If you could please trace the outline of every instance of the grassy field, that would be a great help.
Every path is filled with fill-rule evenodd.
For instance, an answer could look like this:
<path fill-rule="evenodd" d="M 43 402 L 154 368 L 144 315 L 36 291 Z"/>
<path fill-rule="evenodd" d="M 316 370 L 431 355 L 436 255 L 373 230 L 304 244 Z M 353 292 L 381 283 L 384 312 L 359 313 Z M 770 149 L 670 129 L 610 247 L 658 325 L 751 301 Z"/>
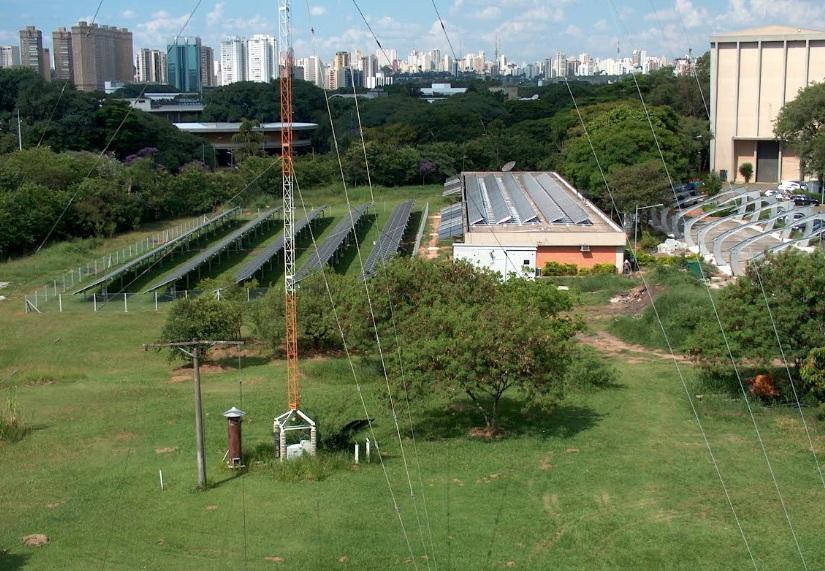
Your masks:
<path fill-rule="evenodd" d="M 435 395 L 413 406 L 417 461 L 405 415 L 400 415 L 407 461 L 416 495 L 413 503 L 391 414 L 384 403 L 383 381 L 370 364 L 357 362 L 358 379 L 385 458 L 386 478 L 378 461 L 353 466 L 347 451 L 325 450 L 321 461 L 278 466 L 269 461 L 272 418 L 286 407 L 284 366 L 251 347 L 243 355 L 217 354 L 203 378 L 209 490 L 196 492 L 191 371 L 159 354 L 142 352 L 140 345 L 157 337 L 166 312 L 25 315 L 17 303 L 0 302 L 0 400 L 12 397 L 31 432 L 18 442 L 0 442 L 0 569 L 268 569 L 288 566 L 295 569 L 484 569 L 613 568 L 744 569 L 752 567 L 672 365 L 649 352 L 625 352 L 613 356 L 620 383 L 601 392 L 571 394 L 551 415 L 523 417 L 516 403 L 507 403 L 504 422 L 508 437 L 491 443 L 468 436 L 480 422 L 469 405 L 448 407 Z M 740 402 L 706 395 L 696 403 L 758 565 L 766 569 L 802 567 L 746 412 Z M 825 568 L 823 491 L 795 410 L 758 408 L 756 415 L 809 568 Z M 304 408 L 319 421 L 321 437 L 364 414 L 346 360 L 313 358 L 303 361 Z M 247 411 L 243 437 L 251 470 L 239 474 L 221 466 L 227 437 L 222 411 L 234 405 Z M 617 287 L 606 283 L 605 288 L 583 287 L 588 304 L 605 300 Z M 35 548 L 22 546 L 23 535 L 48 534 L 49 545 Z M 811 415 L 818 454 L 825 448 L 825 436 Z M 406 538 L 393 506 L 387 480 L 398 502 Z M 380 226 L 381 206 L 364 242 Z M 162 469 L 167 489 L 161 492 L 157 472 Z"/>

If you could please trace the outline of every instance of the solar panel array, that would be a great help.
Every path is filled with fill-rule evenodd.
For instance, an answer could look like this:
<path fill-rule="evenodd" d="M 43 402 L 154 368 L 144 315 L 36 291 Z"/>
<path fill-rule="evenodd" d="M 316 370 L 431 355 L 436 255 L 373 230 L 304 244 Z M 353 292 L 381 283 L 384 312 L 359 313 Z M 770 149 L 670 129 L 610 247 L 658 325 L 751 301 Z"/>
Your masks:
<path fill-rule="evenodd" d="M 462 188 L 461 180 L 457 177 L 453 177 L 446 180 L 444 184 L 443 197 L 451 196 L 460 195 Z"/>
<path fill-rule="evenodd" d="M 503 194 L 502 190 L 498 185 L 493 176 L 479 177 L 479 184 L 483 186 L 485 195 L 492 211 L 492 219 L 497 224 L 509 223 L 513 221 L 513 216 Z"/>
<path fill-rule="evenodd" d="M 396 255 L 412 212 L 414 200 L 407 200 L 396 207 L 381 232 L 378 240 L 365 263 L 364 274 L 369 277 L 376 272 L 378 268 Z"/>
<path fill-rule="evenodd" d="M 507 173 L 500 176 L 496 175 L 496 180 L 500 187 L 503 185 L 507 192 L 518 216 L 519 223 L 524 224 L 538 222 L 539 220 L 538 216 L 530 202 L 512 174 Z"/>
<path fill-rule="evenodd" d="M 206 220 L 201 224 L 130 261 L 107 274 L 73 292 L 73 294 L 78 294 L 108 283 L 125 275 L 129 272 L 136 270 L 157 256 L 165 256 L 184 244 L 192 236 L 210 227 L 226 221 L 229 217 L 239 212 L 239 207 L 235 207 Z"/>
<path fill-rule="evenodd" d="M 441 209 L 440 213 L 439 240 L 445 240 L 453 237 L 462 236 L 464 233 L 463 208 L 463 204 L 454 204 Z"/>
<path fill-rule="evenodd" d="M 487 224 L 489 219 L 486 210 L 478 177 L 471 177 L 468 182 L 465 194 L 466 194 L 467 210 L 468 222 L 470 225 L 481 224 Z"/>
<path fill-rule="evenodd" d="M 282 209 L 279 207 L 265 211 L 253 220 L 246 223 L 240 228 L 235 230 L 197 255 L 178 266 L 175 270 L 160 281 L 148 287 L 144 293 L 153 291 L 175 283 L 219 254 L 267 221 L 273 214 Z"/>
<path fill-rule="evenodd" d="M 244 265 L 235 275 L 235 283 L 241 283 L 253 277 L 263 266 L 268 261 L 280 253 L 284 247 L 284 236 L 283 234 L 270 244 Z M 316 218 L 322 214 L 326 207 L 321 207 L 313 210 L 303 219 L 295 224 L 294 234 L 297 236 L 302 230 Z"/>
<path fill-rule="evenodd" d="M 313 247 L 309 260 L 297 271 L 294 279 L 296 283 L 300 281 L 329 262 L 350 234 L 354 232 L 354 227 L 358 222 L 366 213 L 370 205 L 368 203 L 351 208 L 348 212 L 336 226 L 331 233 L 322 244 L 318 247 L 317 252 Z"/>
<path fill-rule="evenodd" d="M 573 224 L 592 224 L 590 217 L 587 213 L 562 186 L 561 182 L 545 173 L 539 173 L 536 178 L 547 193 L 564 212 L 567 218 L 571 220 Z"/>

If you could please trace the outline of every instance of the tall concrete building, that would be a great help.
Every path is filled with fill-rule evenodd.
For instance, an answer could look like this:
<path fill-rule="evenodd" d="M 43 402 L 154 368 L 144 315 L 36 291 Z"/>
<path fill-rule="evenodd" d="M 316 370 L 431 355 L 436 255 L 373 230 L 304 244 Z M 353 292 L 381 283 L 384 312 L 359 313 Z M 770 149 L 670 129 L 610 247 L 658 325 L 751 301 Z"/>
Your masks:
<path fill-rule="evenodd" d="M 303 80 L 314 83 L 317 86 L 323 88 L 324 84 L 325 66 L 318 56 L 309 56 L 302 62 L 304 70 Z"/>
<path fill-rule="evenodd" d="M 278 77 L 279 73 L 277 40 L 272 36 L 260 34 L 256 34 L 246 41 L 246 61 L 247 67 L 246 76 L 246 80 L 258 82 L 268 82 L 272 79 Z"/>
<path fill-rule="evenodd" d="M 136 60 L 136 78 L 139 83 L 146 83 L 167 84 L 167 55 L 165 51 L 159 50 L 142 48 L 138 52 Z"/>
<path fill-rule="evenodd" d="M 72 57 L 74 69 L 74 84 L 81 91 L 104 91 L 105 82 L 133 82 L 134 76 L 132 34 L 128 29 L 105 25 L 89 24 L 83 20 L 71 28 L 72 40 Z"/>
<path fill-rule="evenodd" d="M 197 37 L 179 37 L 167 46 L 167 72 L 168 82 L 182 92 L 201 92 L 201 39 Z"/>
<path fill-rule="evenodd" d="M 246 43 L 243 39 L 236 37 L 231 37 L 221 42 L 221 52 L 220 56 L 221 68 L 221 85 L 224 86 L 240 81 L 246 81 Z"/>
<path fill-rule="evenodd" d="M 200 82 L 202 87 L 211 87 L 215 86 L 214 55 L 214 51 L 211 47 L 205 46 L 201 46 L 200 55 Z"/>
<path fill-rule="evenodd" d="M 55 79 L 62 81 L 73 81 L 74 77 L 74 72 L 72 46 L 72 37 L 71 32 L 64 27 L 60 27 L 52 33 L 53 43 L 53 51 L 55 75 Z"/>
<path fill-rule="evenodd" d="M 24 67 L 28 67 L 34 70 L 42 76 L 47 81 L 51 79 L 51 68 L 48 56 L 48 52 L 43 49 L 42 32 L 33 26 L 28 26 L 19 32 L 20 40 L 20 56 L 21 60 L 20 64 Z"/>
<path fill-rule="evenodd" d="M 349 52 L 340 51 L 335 54 L 332 66 L 335 69 L 339 69 L 349 67 L 350 63 L 350 56 Z"/>
<path fill-rule="evenodd" d="M 740 179 L 738 172 L 740 165 L 749 162 L 754 166 L 756 182 L 776 182 L 782 180 L 801 178 L 799 157 L 794 151 L 781 144 L 774 135 L 774 123 L 782 107 L 797 96 L 799 90 L 813 83 L 825 81 L 825 32 L 780 26 L 769 26 L 710 36 L 710 103 L 712 138 L 710 143 L 711 169 L 726 176 L 730 180 Z"/>
<path fill-rule="evenodd" d="M 9 68 L 19 66 L 21 66 L 20 51 L 18 46 L 8 45 L 0 46 L 0 68 Z"/>

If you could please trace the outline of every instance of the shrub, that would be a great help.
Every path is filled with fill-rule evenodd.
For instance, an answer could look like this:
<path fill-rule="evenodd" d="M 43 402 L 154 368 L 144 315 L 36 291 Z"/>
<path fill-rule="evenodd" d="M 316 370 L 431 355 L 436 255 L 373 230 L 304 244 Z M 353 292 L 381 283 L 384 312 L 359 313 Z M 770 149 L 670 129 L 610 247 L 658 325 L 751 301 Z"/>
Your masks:
<path fill-rule="evenodd" d="M 705 192 L 707 196 L 714 196 L 719 193 L 723 185 L 722 181 L 716 173 L 708 173 L 703 179 L 703 187 Z"/>
<path fill-rule="evenodd" d="M 637 250 L 655 250 L 662 241 L 660 238 L 649 232 L 643 231 L 641 237 L 638 242 L 638 246 Z"/>
<path fill-rule="evenodd" d="M 739 174 L 744 178 L 746 183 L 750 183 L 749 182 L 753 174 L 753 165 L 748 162 L 742 164 L 739 168 Z"/>
<path fill-rule="evenodd" d="M 614 264 L 603 263 L 601 264 L 596 264 L 590 268 L 588 273 L 591 275 L 607 275 L 616 274 L 617 272 L 616 268 Z"/>
<path fill-rule="evenodd" d="M 571 362 L 565 374 L 565 390 L 587 391 L 607 388 L 616 384 L 616 370 L 605 362 L 594 349 L 586 346 L 580 346 L 575 357 Z"/>
<path fill-rule="evenodd" d="M 13 395 L 8 398 L 6 409 L 0 418 L 0 441 L 16 442 L 22 439 L 29 431 L 29 430 L 23 423 L 19 415 L 17 407 L 16 400 Z"/>
<path fill-rule="evenodd" d="M 575 264 L 568 264 L 551 261 L 547 261 L 542 271 L 542 275 L 549 276 L 574 276 L 578 274 L 579 270 Z"/>

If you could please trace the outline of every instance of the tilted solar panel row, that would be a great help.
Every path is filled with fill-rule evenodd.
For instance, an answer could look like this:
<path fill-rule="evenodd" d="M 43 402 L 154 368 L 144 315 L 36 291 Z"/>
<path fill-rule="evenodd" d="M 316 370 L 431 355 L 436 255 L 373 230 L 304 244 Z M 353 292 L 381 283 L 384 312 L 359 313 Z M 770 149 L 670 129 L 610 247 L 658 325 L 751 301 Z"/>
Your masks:
<path fill-rule="evenodd" d="M 525 195 L 523 190 L 518 184 L 514 176 L 510 173 L 505 173 L 496 177 L 500 184 L 503 184 L 507 191 L 521 223 L 524 224 L 537 222 L 539 221 L 537 213 Z"/>
<path fill-rule="evenodd" d="M 562 186 L 560 182 L 552 178 L 544 172 L 537 176 L 538 181 L 558 205 L 565 213 L 567 217 L 575 224 L 592 224 L 590 217 L 585 211 L 568 193 Z"/>
<path fill-rule="evenodd" d="M 139 267 L 146 261 L 160 254 L 164 256 L 173 251 L 185 242 L 185 240 L 196 233 L 225 220 L 229 217 L 239 212 L 239 207 L 235 207 L 208 219 L 199 225 L 130 261 L 109 273 L 73 292 L 73 294 L 78 294 L 86 291 L 114 280 Z"/>
<path fill-rule="evenodd" d="M 540 210 L 547 222 L 552 223 L 572 223 L 565 213 L 538 182 L 534 178 L 531 174 L 520 175 L 520 181 L 530 197 Z"/>
<path fill-rule="evenodd" d="M 235 230 L 197 255 L 180 265 L 170 274 L 155 284 L 148 287 L 143 293 L 150 292 L 175 283 L 220 253 L 268 220 L 273 214 L 282 209 L 279 207 L 267 210 L 251 221 L 248 222 L 240 228 Z"/>
<path fill-rule="evenodd" d="M 327 238 L 317 249 L 317 252 L 313 246 L 310 254 L 310 258 L 296 273 L 294 279 L 295 283 L 297 283 L 329 262 L 344 242 L 348 235 L 354 232 L 355 226 L 366 213 L 370 205 L 368 203 L 351 208 L 339 222 Z"/>
<path fill-rule="evenodd" d="M 458 177 L 454 177 L 447 180 L 444 184 L 443 196 L 448 196 L 460 194 L 462 187 L 461 181 Z"/>
<path fill-rule="evenodd" d="M 284 247 L 284 236 L 282 233 L 275 241 L 270 244 L 242 267 L 235 275 L 235 283 L 241 283 L 249 279 L 262 268 L 265 263 L 280 253 Z M 303 229 L 323 212 L 326 206 L 313 209 L 307 216 L 307 217 L 296 223 L 294 233 L 297 236 Z"/>
<path fill-rule="evenodd" d="M 441 219 L 439 227 L 439 239 L 445 240 L 451 237 L 460 236 L 464 234 L 463 208 L 461 204 L 455 204 L 441 209 Z"/>
<path fill-rule="evenodd" d="M 482 224 L 488 224 L 488 219 L 482 196 L 481 188 L 477 177 L 470 177 L 468 182 L 466 191 L 467 213 L 469 225 Z"/>
<path fill-rule="evenodd" d="M 503 194 L 502 190 L 493 176 L 483 177 L 483 184 L 486 189 L 486 193 L 489 198 L 494 220 L 496 224 L 501 224 L 511 222 L 513 218 L 512 214 Z"/>
<path fill-rule="evenodd" d="M 396 255 L 412 212 L 414 200 L 407 200 L 396 207 L 381 232 L 378 240 L 365 264 L 364 273 L 368 276 L 372 275 L 383 264 Z"/>

